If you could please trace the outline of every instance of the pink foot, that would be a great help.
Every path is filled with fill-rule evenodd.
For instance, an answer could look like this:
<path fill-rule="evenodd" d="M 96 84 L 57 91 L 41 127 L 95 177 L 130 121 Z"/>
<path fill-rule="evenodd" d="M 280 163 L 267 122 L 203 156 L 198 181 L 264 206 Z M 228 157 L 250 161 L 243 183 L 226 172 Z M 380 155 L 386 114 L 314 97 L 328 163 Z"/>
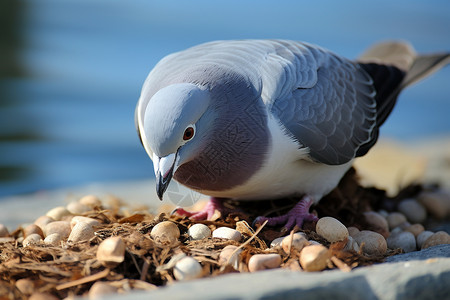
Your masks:
<path fill-rule="evenodd" d="M 278 217 L 274 217 L 268 218 L 269 217 L 260 216 L 255 219 L 254 224 L 261 224 L 267 220 L 268 220 L 267 226 L 273 226 L 277 225 L 284 224 L 283 231 L 288 231 L 294 228 L 294 226 L 299 226 L 297 227 L 302 228 L 304 221 L 314 221 L 318 220 L 317 216 L 309 212 L 310 207 L 313 203 L 313 199 L 309 196 L 305 196 L 286 214 Z"/>
<path fill-rule="evenodd" d="M 207 204 L 206 205 L 201 211 L 197 212 L 191 212 L 187 211 L 182 208 L 177 208 L 171 213 L 173 214 L 175 213 L 181 216 L 186 216 L 193 220 L 207 220 L 211 219 L 215 211 L 216 210 L 220 211 L 223 215 L 225 213 L 229 210 L 228 209 L 224 207 L 222 202 L 224 198 L 219 198 L 211 197 Z"/>

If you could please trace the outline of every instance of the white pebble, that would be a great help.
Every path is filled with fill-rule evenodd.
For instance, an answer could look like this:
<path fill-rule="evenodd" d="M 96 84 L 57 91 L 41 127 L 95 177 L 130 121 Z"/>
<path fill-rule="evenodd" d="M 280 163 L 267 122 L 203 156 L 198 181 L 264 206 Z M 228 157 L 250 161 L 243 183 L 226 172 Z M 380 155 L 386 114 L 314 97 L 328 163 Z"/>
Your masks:
<path fill-rule="evenodd" d="M 41 228 L 35 224 L 31 224 L 27 226 L 23 229 L 24 238 L 31 234 L 33 234 L 35 233 L 40 235 L 42 239 L 44 236 L 43 232 Z"/>
<path fill-rule="evenodd" d="M 213 231 L 212 236 L 212 237 L 217 238 L 230 239 L 228 240 L 240 241 L 242 237 L 241 233 L 238 231 L 234 229 L 226 227 L 220 227 Z"/>
<path fill-rule="evenodd" d="M 65 207 L 59 206 L 61 207 L 56 207 L 52 209 L 45 214 L 49 217 L 50 217 L 56 221 L 60 221 L 64 218 L 63 217 L 71 215 L 71 214 Z"/>
<path fill-rule="evenodd" d="M 299 260 L 300 264 L 304 270 L 309 271 L 320 271 L 326 268 L 329 260 L 331 256 L 330 251 L 325 246 L 321 245 L 311 245 L 306 247 L 300 252 L 300 256 Z"/>
<path fill-rule="evenodd" d="M 38 234 L 34 233 L 29 235 L 22 241 L 23 246 L 25 247 L 36 244 L 40 243 L 42 241 L 42 237 Z"/>
<path fill-rule="evenodd" d="M 44 239 L 44 243 L 48 245 L 55 246 L 59 245 L 62 240 L 62 239 L 61 235 L 57 233 L 54 233 L 49 235 Z"/>
<path fill-rule="evenodd" d="M 121 237 L 110 237 L 101 242 L 97 250 L 96 257 L 104 266 L 109 267 L 113 267 L 119 264 L 124 261 L 125 249 L 125 244 Z"/>
<path fill-rule="evenodd" d="M 422 205 L 417 201 L 414 199 L 409 199 L 407 200 L 403 200 L 398 206 L 398 208 L 399 212 L 403 213 L 409 222 L 414 223 L 421 223 L 425 221 L 427 216 L 427 214 L 426 210 L 423 205 Z"/>
<path fill-rule="evenodd" d="M 389 225 L 389 228 L 392 229 L 397 227 L 401 224 L 407 221 L 406 217 L 401 213 L 397 212 L 391 212 L 386 218 Z"/>
<path fill-rule="evenodd" d="M 202 274 L 202 268 L 199 262 L 193 258 L 189 256 L 186 256 L 177 262 L 174 267 L 173 272 L 174 275 L 177 280 L 189 280 L 197 278 L 201 276 Z"/>
<path fill-rule="evenodd" d="M 300 232 L 298 232 L 294 234 L 293 233 L 292 240 L 290 235 L 285 237 L 284 238 L 281 243 L 281 246 L 284 252 L 288 254 L 294 249 L 299 252 L 306 246 L 310 244 L 309 243 L 307 239 L 305 234 Z"/>
<path fill-rule="evenodd" d="M 50 223 L 45 226 L 43 231 L 44 231 L 45 236 L 47 236 L 51 234 L 56 233 L 61 234 L 62 238 L 66 238 L 70 235 L 71 231 L 70 223 L 67 221 L 55 221 Z"/>
<path fill-rule="evenodd" d="M 6 226 L 2 224 L 0 224 L 0 237 L 7 237 L 9 236 L 9 232 Z"/>
<path fill-rule="evenodd" d="M 434 234 L 433 232 L 429 231 L 424 231 L 418 235 L 416 239 L 418 249 L 422 249 L 422 246 L 425 241 Z"/>
<path fill-rule="evenodd" d="M 254 272 L 262 270 L 278 268 L 280 265 L 282 260 L 280 255 L 272 253 L 273 254 L 256 254 L 251 257 L 248 263 L 248 268 L 250 272 Z"/>
<path fill-rule="evenodd" d="M 111 285 L 106 282 L 100 281 L 98 281 L 93 284 L 89 290 L 88 297 L 89 295 L 89 299 L 102 299 L 107 298 L 106 295 L 109 295 L 117 293 L 118 289 L 118 288 Z"/>
<path fill-rule="evenodd" d="M 101 201 L 97 196 L 93 195 L 87 195 L 79 199 L 79 203 L 92 208 L 97 207 L 102 205 Z"/>
<path fill-rule="evenodd" d="M 170 246 L 175 245 L 178 241 L 179 236 L 180 238 L 180 231 L 177 225 L 172 222 L 168 221 L 164 221 L 155 225 L 152 229 L 150 234 L 152 239 L 157 243 L 163 245 Z"/>
<path fill-rule="evenodd" d="M 34 221 L 34 224 L 38 226 L 42 229 L 44 229 L 46 225 L 50 223 L 55 221 L 54 219 L 50 217 L 45 215 L 46 216 L 41 216 Z"/>
<path fill-rule="evenodd" d="M 349 232 L 349 236 L 353 236 L 352 237 L 361 231 L 358 228 L 351 226 L 347 228 L 348 232 Z"/>
<path fill-rule="evenodd" d="M 387 244 L 385 238 L 380 234 L 372 231 L 364 230 L 361 231 L 353 237 L 358 244 L 360 248 L 364 242 L 363 252 L 369 255 L 381 255 L 387 252 Z"/>
<path fill-rule="evenodd" d="M 411 252 L 416 250 L 416 240 L 414 236 L 411 232 L 406 231 L 395 234 L 391 234 L 387 239 L 387 242 L 388 248 L 393 249 L 398 249 L 398 248 L 402 249 L 405 253 Z"/>
<path fill-rule="evenodd" d="M 323 237 L 328 241 L 332 243 L 334 242 L 341 241 L 345 240 L 349 235 L 349 233 L 347 229 L 341 222 L 334 218 L 330 217 L 324 217 L 319 219 L 316 225 L 316 232 Z"/>
<path fill-rule="evenodd" d="M 374 231 L 375 231 L 381 234 L 386 238 L 389 234 L 389 226 L 387 221 L 385 217 L 378 213 L 373 211 L 368 211 L 370 212 L 365 212 L 364 215 L 366 222 L 373 227 Z"/>
<path fill-rule="evenodd" d="M 448 194 L 440 192 L 429 192 L 421 194 L 418 198 L 418 201 L 426 208 L 427 212 L 433 216 L 434 218 L 441 219 L 445 218 L 449 213 L 449 209 L 450 197 Z"/>
<path fill-rule="evenodd" d="M 191 226 L 188 230 L 188 234 L 191 239 L 195 240 L 199 240 L 210 237 L 211 235 L 211 231 L 208 226 L 198 223 L 200 224 L 195 224 Z"/>
<path fill-rule="evenodd" d="M 284 236 L 282 237 L 275 238 L 274 241 L 273 239 L 270 245 L 271 248 L 276 248 L 274 247 L 280 246 L 281 248 L 281 244 L 283 240 L 286 237 Z"/>
<path fill-rule="evenodd" d="M 79 216 L 75 216 L 71 219 L 70 224 L 72 229 L 78 222 L 83 222 L 89 224 L 94 227 L 95 226 L 99 226 L 100 224 L 101 223 L 97 220 L 89 217 Z"/>
<path fill-rule="evenodd" d="M 15 284 L 16 288 L 23 294 L 28 296 L 32 294 L 34 292 L 35 288 L 33 280 L 27 278 L 23 278 L 18 280 L 17 280 Z"/>
<path fill-rule="evenodd" d="M 322 244 L 314 240 L 308 240 L 310 246 L 311 245 L 320 245 Z"/>
<path fill-rule="evenodd" d="M 74 243 L 84 241 L 86 241 L 90 239 L 94 236 L 94 231 L 93 226 L 89 224 L 84 222 L 79 222 L 75 224 L 75 225 L 72 229 L 70 234 L 68 238 L 68 242 L 72 242 Z"/>
<path fill-rule="evenodd" d="M 71 214 L 76 215 L 80 215 L 91 210 L 91 208 L 76 201 L 72 201 L 74 202 L 70 202 L 66 207 L 66 208 Z"/>
<path fill-rule="evenodd" d="M 229 263 L 234 269 L 238 270 L 239 268 L 239 258 L 242 251 L 242 249 L 238 249 L 238 247 L 233 245 L 229 245 L 225 247 L 224 247 L 220 253 L 219 256 L 219 264 L 221 265 L 225 265 Z"/>
<path fill-rule="evenodd" d="M 445 244 L 450 244 L 450 236 L 447 232 L 443 231 L 438 231 L 431 236 L 423 243 L 422 248 L 423 249 L 425 249 L 433 246 Z"/>

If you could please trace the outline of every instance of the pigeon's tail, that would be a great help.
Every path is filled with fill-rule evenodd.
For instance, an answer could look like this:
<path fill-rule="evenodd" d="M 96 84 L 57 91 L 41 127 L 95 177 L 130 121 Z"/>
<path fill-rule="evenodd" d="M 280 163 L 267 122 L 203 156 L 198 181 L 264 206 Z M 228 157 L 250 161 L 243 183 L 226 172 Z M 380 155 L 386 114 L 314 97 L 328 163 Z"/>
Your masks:
<path fill-rule="evenodd" d="M 404 88 L 415 83 L 429 75 L 437 71 L 445 65 L 450 63 L 450 52 L 425 55 L 418 55 L 410 44 L 406 42 L 394 41 L 385 42 L 376 44 L 370 48 L 358 58 L 358 62 L 365 63 L 376 63 L 378 64 L 393 65 L 407 74 L 403 79 L 399 89 Z"/>

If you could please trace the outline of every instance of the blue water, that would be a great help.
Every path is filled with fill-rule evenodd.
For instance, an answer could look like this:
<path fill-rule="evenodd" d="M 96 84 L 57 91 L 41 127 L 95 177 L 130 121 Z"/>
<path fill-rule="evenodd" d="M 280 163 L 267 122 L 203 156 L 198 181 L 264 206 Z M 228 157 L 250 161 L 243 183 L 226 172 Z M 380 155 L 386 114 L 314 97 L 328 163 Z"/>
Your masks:
<path fill-rule="evenodd" d="M 450 1 L 334 1 L 330 0 L 320 1 L 159 1 L 27 0 L 24 12 L 24 25 L 21 32 L 25 41 L 19 55 L 28 76 L 3 79 L 0 83 L 14 100 L 14 105 L 0 107 L 0 133 L 30 132 L 40 137 L 34 140 L 4 142 L 0 144 L 0 164 L 26 167 L 27 171 L 23 176 L 0 182 L 0 196 L 92 182 L 146 178 L 154 176 L 151 162 L 141 147 L 134 128 L 134 110 L 141 86 L 149 71 L 163 56 L 199 43 L 219 39 L 266 38 L 282 38 L 307 41 L 321 45 L 350 58 L 355 57 L 373 42 L 385 39 L 402 39 L 411 41 L 419 52 L 450 50 Z M 412 140 L 430 136 L 450 134 L 450 66 L 401 94 L 398 106 L 383 128 L 382 135 L 403 140 Z"/>

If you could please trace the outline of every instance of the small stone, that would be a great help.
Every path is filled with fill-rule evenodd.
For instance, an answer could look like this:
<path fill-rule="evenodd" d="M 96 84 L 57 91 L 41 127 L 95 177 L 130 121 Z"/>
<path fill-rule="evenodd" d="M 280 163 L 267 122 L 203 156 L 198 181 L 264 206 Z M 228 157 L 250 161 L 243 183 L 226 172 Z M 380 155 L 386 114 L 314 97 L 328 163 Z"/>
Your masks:
<path fill-rule="evenodd" d="M 324 217 L 319 219 L 316 225 L 316 232 L 323 237 L 328 241 L 332 243 L 345 240 L 349 235 L 349 233 L 347 229 L 341 222 L 334 218 L 330 217 Z"/>
<path fill-rule="evenodd" d="M 354 239 L 358 244 L 360 248 L 364 242 L 363 252 L 369 255 L 383 255 L 387 250 L 387 244 L 385 238 L 380 234 L 372 231 L 364 230 L 354 236 Z"/>
<path fill-rule="evenodd" d="M 450 244 L 450 235 L 447 233 L 443 231 L 438 231 L 432 235 L 423 243 L 422 248 L 423 249 L 425 249 L 433 246 L 445 244 Z"/>
<path fill-rule="evenodd" d="M 305 234 L 300 232 L 296 233 L 292 235 L 292 241 L 290 235 L 285 237 L 284 238 L 281 243 L 281 246 L 283 250 L 286 254 L 288 254 L 294 249 L 299 252 L 306 246 L 310 244 L 309 243 L 307 239 Z"/>
<path fill-rule="evenodd" d="M 56 233 L 60 234 L 63 239 L 67 238 L 70 235 L 71 231 L 70 223 L 67 221 L 55 221 L 48 224 L 44 227 L 44 232 L 45 236 L 47 236 L 51 234 Z"/>
<path fill-rule="evenodd" d="M 378 213 L 385 218 L 387 217 L 389 213 L 385 210 L 384 209 L 380 209 L 379 211 L 378 209 Z"/>
<path fill-rule="evenodd" d="M 401 224 L 407 221 L 406 217 L 401 213 L 397 212 L 392 212 L 386 218 L 390 229 L 396 228 L 397 227 Z"/>
<path fill-rule="evenodd" d="M 314 240 L 308 240 L 310 246 L 311 245 L 320 245 L 322 244 Z"/>
<path fill-rule="evenodd" d="M 424 206 L 428 213 L 432 215 L 435 219 L 441 219 L 445 218 L 448 214 L 448 209 L 449 205 L 448 202 L 450 202 L 449 198 L 450 198 L 448 194 L 437 192 L 426 192 L 428 193 L 423 193 L 418 197 L 418 201 Z"/>
<path fill-rule="evenodd" d="M 88 295 L 90 299 L 98 299 L 103 298 L 103 296 L 117 293 L 118 289 L 115 287 L 105 282 L 99 281 L 98 281 L 93 284 L 89 290 L 89 291 Z"/>
<path fill-rule="evenodd" d="M 89 224 L 94 227 L 95 226 L 99 226 L 100 224 L 101 223 L 97 220 L 89 217 L 79 216 L 75 216 L 71 219 L 70 224 L 72 229 L 78 222 L 83 222 Z"/>
<path fill-rule="evenodd" d="M 32 245 L 38 244 L 42 241 L 42 237 L 38 234 L 34 233 L 28 236 L 22 241 L 22 245 L 25 247 Z"/>
<path fill-rule="evenodd" d="M 358 243 L 354 240 L 352 236 L 349 236 L 348 239 L 347 243 L 344 248 L 344 250 L 351 251 L 353 251 L 358 252 L 360 248 L 359 247 Z"/>
<path fill-rule="evenodd" d="M 331 256 L 330 252 L 325 246 L 321 245 L 311 245 L 306 247 L 300 252 L 300 256 L 299 260 L 300 264 L 304 270 L 309 271 L 321 271 L 327 267 L 327 263 Z"/>
<path fill-rule="evenodd" d="M 98 207 L 100 207 L 102 204 L 101 200 L 96 196 L 94 195 L 87 195 L 81 198 L 80 198 L 78 202 L 83 205 L 93 208 Z"/>
<path fill-rule="evenodd" d="M 200 224 L 195 224 L 191 226 L 188 230 L 188 234 L 191 239 L 195 240 L 199 240 L 210 237 L 211 235 L 211 231 L 208 226 L 198 223 Z"/>
<path fill-rule="evenodd" d="M 54 219 L 50 217 L 45 215 L 46 216 L 41 216 L 35 220 L 34 224 L 38 226 L 42 229 L 44 229 L 46 225 L 50 223 L 55 221 Z"/>
<path fill-rule="evenodd" d="M 71 214 L 76 215 L 80 215 L 86 212 L 91 211 L 91 208 L 76 201 L 72 201 L 74 202 L 70 202 L 66 207 L 66 208 Z"/>
<path fill-rule="evenodd" d="M 65 207 L 59 206 L 61 207 L 56 207 L 47 212 L 46 216 L 50 217 L 56 221 L 60 221 L 64 218 L 63 217 L 71 215 L 71 214 Z"/>
<path fill-rule="evenodd" d="M 150 235 L 153 240 L 157 243 L 163 245 L 169 246 L 174 245 L 177 243 L 180 236 L 180 231 L 177 225 L 172 222 L 168 221 L 164 221 L 155 225 L 151 231 Z"/>
<path fill-rule="evenodd" d="M 389 226 L 387 221 L 385 217 L 378 213 L 373 211 L 368 211 L 370 212 L 365 212 L 364 215 L 366 222 L 374 229 L 372 230 L 381 234 L 386 238 L 389 234 Z"/>
<path fill-rule="evenodd" d="M 280 246 L 281 248 L 281 244 L 283 240 L 286 237 L 284 236 L 282 237 L 280 237 L 275 239 L 271 242 L 270 247 L 273 248 Z"/>
<path fill-rule="evenodd" d="M 421 223 L 425 221 L 427 216 L 427 214 L 426 210 L 423 205 L 422 205 L 417 201 L 414 199 L 409 199 L 407 200 L 403 200 L 398 206 L 398 210 L 403 214 L 404 214 L 408 221 L 414 223 Z"/>
<path fill-rule="evenodd" d="M 401 228 L 402 232 L 403 231 L 407 228 L 411 226 L 411 225 L 412 224 L 407 221 L 402 223 L 397 227 Z"/>
<path fill-rule="evenodd" d="M 393 234 L 397 234 L 401 232 L 403 232 L 403 231 L 402 227 L 399 226 L 391 230 L 390 234 L 392 235 Z"/>
<path fill-rule="evenodd" d="M 414 236 L 411 232 L 406 231 L 391 235 L 387 238 L 387 242 L 388 248 L 392 249 L 396 249 L 401 248 L 404 252 L 408 253 L 409 252 L 416 251 L 416 240 Z"/>
<path fill-rule="evenodd" d="M 75 224 L 75 225 L 72 229 L 70 234 L 68 238 L 68 242 L 76 243 L 77 242 L 86 241 L 90 239 L 94 236 L 94 231 L 93 226 L 89 224 L 84 222 L 79 222 Z"/>
<path fill-rule="evenodd" d="M 251 257 L 248 263 L 248 268 L 250 272 L 254 272 L 263 270 L 270 269 L 278 268 L 280 265 L 282 260 L 280 255 L 272 253 L 273 254 L 256 254 Z"/>
<path fill-rule="evenodd" d="M 48 293 L 44 293 L 36 292 L 37 293 L 33 293 L 28 299 L 29 300 L 58 300 L 58 298 L 54 296 L 53 295 Z"/>
<path fill-rule="evenodd" d="M 101 242 L 97 250 L 96 257 L 104 266 L 109 267 L 114 267 L 123 262 L 125 253 L 125 244 L 121 237 L 110 237 Z"/>
<path fill-rule="evenodd" d="M 422 249 L 422 247 L 425 241 L 434 234 L 434 232 L 428 231 L 424 231 L 418 235 L 416 239 L 417 247 L 418 249 Z"/>
<path fill-rule="evenodd" d="M 9 232 L 6 226 L 2 224 L 0 224 L 0 237 L 7 237 L 9 236 Z"/>
<path fill-rule="evenodd" d="M 31 234 L 33 234 L 35 233 L 40 235 L 42 239 L 43 237 L 44 239 L 44 234 L 41 228 L 38 226 L 34 224 L 31 224 L 27 226 L 23 229 L 24 236 L 25 238 Z"/>
<path fill-rule="evenodd" d="M 355 237 L 353 236 L 357 234 L 361 231 L 358 228 L 351 226 L 347 228 L 348 232 L 349 232 L 349 236 Z"/>
<path fill-rule="evenodd" d="M 44 239 L 44 243 L 48 245 L 55 246 L 59 245 L 62 240 L 63 240 L 62 236 L 58 233 L 54 233 L 49 235 Z"/>
<path fill-rule="evenodd" d="M 243 249 L 235 250 L 239 248 L 238 247 L 233 245 L 229 245 L 225 247 L 224 247 L 220 253 L 219 256 L 219 264 L 222 265 L 230 264 L 234 269 L 238 270 L 239 268 L 240 255 Z"/>
<path fill-rule="evenodd" d="M 25 278 L 24 278 L 16 281 L 15 285 L 16 287 L 22 294 L 27 295 L 27 296 L 32 294 L 33 293 L 35 289 L 33 281 L 29 279 Z"/>
<path fill-rule="evenodd" d="M 411 232 L 417 239 L 417 237 L 418 235 L 424 231 L 424 226 L 421 224 L 413 224 L 406 228 L 405 227 L 405 231 Z"/>
<path fill-rule="evenodd" d="M 234 229 L 226 227 L 220 227 L 213 231 L 212 236 L 214 238 L 220 238 L 232 240 L 236 241 L 240 241 L 242 237 L 241 233 L 238 231 Z"/>
<path fill-rule="evenodd" d="M 174 275 L 177 280 L 189 280 L 197 278 L 201 276 L 203 272 L 202 268 L 199 262 L 195 259 L 189 256 L 186 256 L 177 262 L 174 267 L 173 272 Z"/>

